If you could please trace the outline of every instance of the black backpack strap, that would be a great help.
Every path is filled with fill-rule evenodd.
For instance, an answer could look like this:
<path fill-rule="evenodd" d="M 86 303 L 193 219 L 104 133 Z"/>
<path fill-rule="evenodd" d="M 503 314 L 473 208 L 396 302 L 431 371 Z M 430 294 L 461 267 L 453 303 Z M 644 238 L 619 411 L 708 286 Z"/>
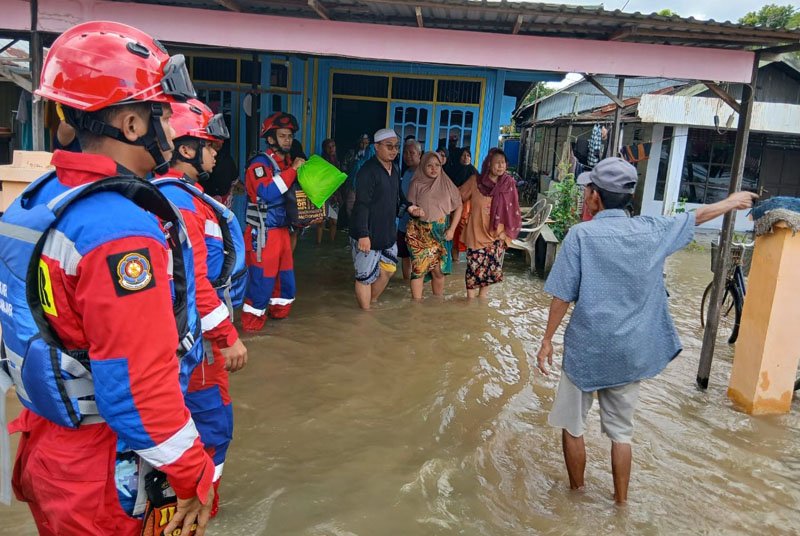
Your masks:
<path fill-rule="evenodd" d="M 183 339 L 187 334 L 196 337 L 198 334 L 189 334 L 188 323 L 187 285 L 184 259 L 180 237 L 180 214 L 160 191 L 150 183 L 136 177 L 123 175 L 105 178 L 92 183 L 63 203 L 58 205 L 59 197 L 50 202 L 53 207 L 55 218 L 50 228 L 52 229 L 70 206 L 79 200 L 99 192 L 115 192 L 125 197 L 141 208 L 155 215 L 163 224 L 168 245 L 172 251 L 173 261 L 173 282 L 175 293 L 173 308 L 179 335 Z M 40 297 L 38 277 L 39 261 L 49 232 L 44 232 L 35 247 L 28 268 L 26 288 L 27 299 L 34 319 L 45 342 L 79 359 L 83 358 L 88 369 L 88 352 L 81 350 L 67 352 L 63 343 L 46 319 Z"/>

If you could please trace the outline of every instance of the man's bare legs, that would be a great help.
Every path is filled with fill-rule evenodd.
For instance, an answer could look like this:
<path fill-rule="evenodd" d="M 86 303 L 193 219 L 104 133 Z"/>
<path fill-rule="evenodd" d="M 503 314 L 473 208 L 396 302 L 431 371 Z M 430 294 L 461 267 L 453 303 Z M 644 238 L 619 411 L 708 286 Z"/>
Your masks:
<path fill-rule="evenodd" d="M 355 293 L 356 297 L 359 307 L 363 310 L 369 310 L 371 302 L 371 289 L 372 285 L 363 284 L 357 281 L 355 283 Z"/>
<path fill-rule="evenodd" d="M 381 269 L 378 279 L 371 285 L 371 301 L 375 303 L 386 288 L 394 272 L 389 272 Z"/>
<path fill-rule="evenodd" d="M 568 433 L 567 429 L 562 429 L 562 448 L 570 483 L 570 488 L 575 490 L 584 488 L 584 475 L 586 463 L 586 456 L 585 445 L 583 436 L 575 437 Z"/>
<path fill-rule="evenodd" d="M 614 486 L 614 499 L 617 504 L 625 504 L 627 501 L 627 495 L 631 471 L 632 459 L 632 452 L 631 445 L 627 443 L 618 443 L 612 441 L 611 453 L 612 471 Z"/>
<path fill-rule="evenodd" d="M 377 280 L 370 285 L 363 284 L 358 282 L 355 283 L 355 294 L 360 308 L 364 310 L 369 310 L 372 303 L 376 302 L 385 289 L 394 273 L 381 269 Z"/>
<path fill-rule="evenodd" d="M 617 504 L 626 504 L 632 463 L 632 452 L 631 445 L 627 443 L 620 443 L 612 441 L 611 454 L 612 472 L 614 484 L 614 499 Z M 584 487 L 584 476 L 586 461 L 585 445 L 583 436 L 575 437 L 562 428 L 562 446 L 571 489 L 580 489 Z"/>

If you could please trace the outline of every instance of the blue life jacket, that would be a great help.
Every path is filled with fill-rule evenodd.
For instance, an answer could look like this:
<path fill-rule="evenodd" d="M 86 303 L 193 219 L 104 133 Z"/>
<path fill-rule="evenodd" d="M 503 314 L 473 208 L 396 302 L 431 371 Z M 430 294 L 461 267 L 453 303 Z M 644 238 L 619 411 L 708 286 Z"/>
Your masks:
<path fill-rule="evenodd" d="M 291 224 L 290 218 L 286 208 L 286 201 L 282 196 L 279 201 L 272 203 L 253 203 L 248 200 L 246 215 L 246 222 L 255 229 L 261 231 L 265 231 L 272 228 L 287 227 Z M 254 163 L 260 163 L 269 168 L 272 169 L 273 175 L 278 175 L 282 172 L 276 161 L 264 152 L 260 152 L 246 164 L 248 168 Z"/>
<path fill-rule="evenodd" d="M 195 304 L 194 273 L 191 248 L 179 213 L 156 187 L 132 176 L 117 176 L 70 188 L 58 182 L 55 172 L 50 172 L 31 184 L 0 218 L 0 324 L 2 328 L 0 375 L 12 380 L 21 403 L 31 411 L 61 426 L 76 428 L 82 423 L 102 422 L 94 397 L 94 386 L 88 350 L 67 350 L 45 316 L 45 309 L 52 306 L 46 289 L 47 281 L 46 266 L 41 258 L 48 236 L 71 206 L 78 201 L 91 202 L 96 198 L 103 207 L 102 213 L 114 213 L 119 217 L 128 217 L 132 203 L 156 216 L 163 222 L 164 236 L 171 252 L 173 271 L 171 286 L 174 313 L 180 340 L 178 350 L 181 387 L 186 391 L 190 374 L 203 357 L 200 318 Z M 103 237 L 103 229 L 92 230 Z M 124 197 L 130 202 L 121 203 Z"/>
<path fill-rule="evenodd" d="M 245 257 L 245 244 L 242 230 L 233 212 L 213 198 L 186 181 L 173 177 L 165 177 L 152 181 L 177 208 L 193 210 L 192 198 L 196 198 L 213 209 L 220 227 L 221 241 L 212 239 L 206 236 L 208 278 L 220 297 L 230 309 L 242 306 L 247 280 L 247 269 Z"/>

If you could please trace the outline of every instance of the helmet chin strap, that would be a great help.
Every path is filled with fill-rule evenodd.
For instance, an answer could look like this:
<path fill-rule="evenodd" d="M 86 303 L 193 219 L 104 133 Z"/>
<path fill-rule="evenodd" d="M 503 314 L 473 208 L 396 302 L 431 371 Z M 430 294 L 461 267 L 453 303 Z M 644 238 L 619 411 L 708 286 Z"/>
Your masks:
<path fill-rule="evenodd" d="M 128 139 L 120 129 L 98 119 L 91 114 L 68 108 L 65 109 L 65 115 L 68 123 L 76 129 L 90 132 L 96 135 L 102 135 L 130 145 L 141 146 L 149 153 L 155 164 L 153 170 L 155 174 L 161 175 L 167 172 L 169 168 L 169 163 L 164 157 L 163 152 L 169 151 L 171 147 L 161 123 L 163 112 L 162 103 L 154 102 L 151 105 L 151 112 L 147 132 L 143 135 L 134 140 Z"/>
<path fill-rule="evenodd" d="M 208 181 L 210 174 L 204 170 L 202 166 L 203 156 L 203 152 L 206 142 L 203 140 L 197 140 L 199 145 L 195 152 L 194 156 L 190 158 L 184 157 L 179 150 L 179 145 L 184 145 L 176 143 L 175 146 L 175 158 L 178 160 L 193 166 L 197 173 L 197 181 Z"/>
<path fill-rule="evenodd" d="M 290 154 L 291 148 L 288 150 L 284 150 L 277 142 L 277 140 L 274 133 L 271 135 L 268 133 L 264 138 L 267 143 L 267 146 L 274 151 L 280 154 Z M 276 143 L 274 144 L 270 143 L 268 139 L 270 137 L 276 138 Z"/>

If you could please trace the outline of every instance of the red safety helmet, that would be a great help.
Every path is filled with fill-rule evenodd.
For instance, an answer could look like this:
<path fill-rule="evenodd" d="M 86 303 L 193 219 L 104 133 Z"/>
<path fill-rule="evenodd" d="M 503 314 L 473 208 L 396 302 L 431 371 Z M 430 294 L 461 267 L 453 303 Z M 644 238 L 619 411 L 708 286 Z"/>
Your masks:
<path fill-rule="evenodd" d="M 174 139 L 179 139 L 185 137 L 190 137 L 214 142 L 229 139 L 229 132 L 221 114 L 214 114 L 208 106 L 196 99 L 191 99 L 185 103 L 176 103 L 171 105 L 172 113 L 169 122 L 174 132 Z"/>
<path fill-rule="evenodd" d="M 275 113 L 266 118 L 263 123 L 261 128 L 260 137 L 266 137 L 270 131 L 283 128 L 290 129 L 293 133 L 299 131 L 299 126 L 295 117 L 290 114 L 282 112 L 275 112 Z"/>
<path fill-rule="evenodd" d="M 121 23 L 105 21 L 91 21 L 73 27 L 62 34 L 55 40 L 43 64 L 40 85 L 35 94 L 80 111 L 91 112 L 116 104 L 137 101 L 160 102 L 168 103 L 185 101 L 196 96 L 182 55 L 170 56 L 159 42 L 140 30 Z"/>

